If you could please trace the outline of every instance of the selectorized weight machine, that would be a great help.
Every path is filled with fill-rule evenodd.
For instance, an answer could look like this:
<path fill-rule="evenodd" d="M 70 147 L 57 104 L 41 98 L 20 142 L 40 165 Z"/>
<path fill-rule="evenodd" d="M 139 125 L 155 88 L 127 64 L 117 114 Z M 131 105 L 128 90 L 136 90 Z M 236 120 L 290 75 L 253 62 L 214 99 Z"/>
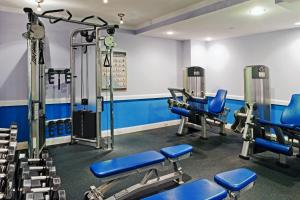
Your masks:
<path fill-rule="evenodd" d="M 28 152 L 30 157 L 38 158 L 46 144 L 45 132 L 46 122 L 46 114 L 45 110 L 46 104 L 46 78 L 47 74 L 49 84 L 53 84 L 53 76 L 57 74 L 60 88 L 60 75 L 65 75 L 65 83 L 71 84 L 71 118 L 67 122 L 72 124 L 71 129 L 71 142 L 79 141 L 95 143 L 96 148 L 113 148 L 114 135 L 113 110 L 113 88 L 112 84 L 109 85 L 110 97 L 110 118 L 111 120 L 110 135 L 106 141 L 104 137 L 101 133 L 101 114 L 103 110 L 103 97 L 101 96 L 102 82 L 102 62 L 101 55 L 105 51 L 105 59 L 104 66 L 112 68 L 112 52 L 115 45 L 113 36 L 119 25 L 109 25 L 106 21 L 99 17 L 91 16 L 87 17 L 80 21 L 72 19 L 72 14 L 67 10 L 61 9 L 45 11 L 44 13 L 40 14 L 35 13 L 31 8 L 23 8 L 28 17 L 27 32 L 22 35 L 27 39 L 28 55 L 28 116 L 30 135 Z M 75 123 L 80 123 L 82 127 L 86 127 L 90 127 L 83 124 L 87 122 L 83 120 L 73 122 L 76 111 L 78 111 L 76 100 L 76 88 L 75 81 L 77 76 L 75 66 L 75 50 L 80 47 L 88 48 L 90 46 L 95 46 L 95 88 L 96 92 L 95 99 L 95 109 L 93 121 L 95 127 L 93 133 L 86 138 L 83 131 L 80 136 L 75 130 Z M 71 36 L 71 48 L 70 69 L 58 69 L 50 68 L 46 69 L 44 56 L 45 32 L 45 27 L 41 19 L 48 19 L 50 24 L 54 24 L 60 22 L 64 22 L 82 25 L 89 28 L 76 29 Z M 86 38 L 86 42 L 77 42 L 76 37 L 80 32 L 81 36 Z M 82 98 L 81 105 L 88 105 L 88 98 Z M 87 21 L 91 19 L 96 19 L 100 23 L 92 23 Z M 66 17 L 53 16 L 56 14 L 65 14 Z M 110 84 L 112 80 L 112 74 L 110 74 Z M 80 130 L 85 130 L 84 128 Z"/>
<path fill-rule="evenodd" d="M 225 136 L 225 125 L 227 122 L 226 118 L 229 111 L 229 109 L 225 108 L 225 104 L 227 93 L 227 91 L 221 89 L 217 91 L 216 96 L 209 101 L 205 94 L 205 69 L 197 66 L 189 67 L 184 69 L 184 89 L 171 88 L 167 89 L 170 91 L 172 97 L 168 101 L 169 106 L 172 112 L 181 116 L 181 119 L 177 135 L 180 136 L 184 135 L 183 132 L 185 126 L 191 129 L 201 130 L 201 139 L 207 139 L 207 124 L 217 126 L 220 128 L 220 134 Z"/>
<path fill-rule="evenodd" d="M 275 122 L 271 121 L 271 106 L 269 80 L 269 71 L 268 67 L 260 65 L 253 66 L 249 66 L 244 69 L 244 76 L 245 98 L 246 106 L 235 112 L 236 122 L 231 126 L 234 131 L 242 133 L 244 142 L 241 152 L 239 156 L 244 159 L 249 159 L 252 155 L 266 151 L 270 151 L 279 155 L 278 163 L 281 165 L 286 166 L 287 162 L 287 157 L 294 156 L 294 146 L 299 148 L 300 134 L 300 94 L 293 94 L 289 104 L 283 111 L 280 118 L 280 122 Z"/>

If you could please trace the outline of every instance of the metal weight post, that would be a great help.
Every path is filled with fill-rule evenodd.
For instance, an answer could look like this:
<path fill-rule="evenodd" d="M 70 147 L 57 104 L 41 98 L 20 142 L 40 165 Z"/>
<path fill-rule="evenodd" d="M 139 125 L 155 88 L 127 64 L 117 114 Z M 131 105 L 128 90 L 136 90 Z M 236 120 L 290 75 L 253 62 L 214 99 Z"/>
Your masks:
<path fill-rule="evenodd" d="M 30 133 L 29 134 L 28 151 L 30 157 L 38 157 L 45 145 L 45 137 L 44 133 L 45 123 L 45 65 L 44 61 L 43 52 L 45 33 L 44 25 L 42 23 L 35 15 L 29 12 L 28 15 L 29 22 L 27 25 L 27 32 L 22 35 L 27 39 L 28 57 L 28 120 Z"/>

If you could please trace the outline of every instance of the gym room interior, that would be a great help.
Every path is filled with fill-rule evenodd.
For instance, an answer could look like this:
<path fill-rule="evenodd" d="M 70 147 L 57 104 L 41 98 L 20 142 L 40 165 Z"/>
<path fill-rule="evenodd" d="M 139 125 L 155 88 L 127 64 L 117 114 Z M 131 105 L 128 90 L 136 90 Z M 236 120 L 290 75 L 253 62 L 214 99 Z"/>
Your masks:
<path fill-rule="evenodd" d="M 283 200 L 300 199 L 300 78 L 300 0 L 0 0 L 0 157 L 0 199 L 7 200 L 222 200 Z"/>

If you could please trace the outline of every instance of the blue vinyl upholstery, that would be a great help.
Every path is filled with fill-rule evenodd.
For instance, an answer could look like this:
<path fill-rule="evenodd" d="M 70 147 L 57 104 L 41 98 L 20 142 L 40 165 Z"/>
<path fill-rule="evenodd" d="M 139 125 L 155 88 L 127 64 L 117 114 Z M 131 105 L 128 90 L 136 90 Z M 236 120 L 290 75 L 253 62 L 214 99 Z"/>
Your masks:
<path fill-rule="evenodd" d="M 103 178 L 114 175 L 144 167 L 149 166 L 155 164 L 161 163 L 165 161 L 165 157 L 161 154 L 155 151 L 147 151 L 140 153 L 134 154 L 127 156 L 101 162 L 93 163 L 90 167 L 91 172 L 97 177 L 99 178 Z"/>
<path fill-rule="evenodd" d="M 180 145 L 174 146 L 163 148 L 160 150 L 161 153 L 168 158 L 170 158 L 174 159 L 179 157 L 185 154 L 190 153 L 192 152 L 193 148 L 191 145 L 184 144 Z"/>
<path fill-rule="evenodd" d="M 266 149 L 273 152 L 286 155 L 291 156 L 293 155 L 293 151 L 292 146 L 289 145 L 285 145 L 281 144 L 271 141 L 260 138 L 256 138 L 255 141 L 255 145 L 262 148 Z"/>
<path fill-rule="evenodd" d="M 177 114 L 181 116 L 189 117 L 190 115 L 190 111 L 184 108 L 174 107 L 172 107 L 171 110 L 172 113 Z"/>
<path fill-rule="evenodd" d="M 284 110 L 281 116 L 281 123 L 284 124 L 292 124 L 295 126 L 300 126 L 300 94 L 293 94 L 291 100 L 289 104 Z"/>
<path fill-rule="evenodd" d="M 222 112 L 223 112 L 225 105 L 226 100 L 227 92 L 226 90 L 225 90 L 222 89 L 218 90 L 216 95 L 211 101 L 208 105 L 208 112 L 211 113 L 218 114 Z"/>
<path fill-rule="evenodd" d="M 152 196 L 144 199 L 145 200 L 222 200 L 226 198 L 227 196 L 227 191 L 223 188 L 215 183 L 205 179 L 200 179 L 202 180 L 198 180 L 188 183 L 184 184 L 178 187 Z"/>
<path fill-rule="evenodd" d="M 279 127 L 277 128 L 287 129 L 291 130 L 298 131 L 300 132 L 300 127 L 293 124 L 285 124 L 272 122 L 267 120 L 259 119 L 258 120 L 258 121 L 261 125 L 273 127 Z"/>
<path fill-rule="evenodd" d="M 248 169 L 244 168 L 239 168 L 241 169 L 236 169 L 234 170 L 221 173 L 215 175 L 214 179 L 216 183 L 222 186 L 228 190 L 234 192 L 240 191 L 251 183 L 253 183 L 257 178 L 256 173 Z"/>

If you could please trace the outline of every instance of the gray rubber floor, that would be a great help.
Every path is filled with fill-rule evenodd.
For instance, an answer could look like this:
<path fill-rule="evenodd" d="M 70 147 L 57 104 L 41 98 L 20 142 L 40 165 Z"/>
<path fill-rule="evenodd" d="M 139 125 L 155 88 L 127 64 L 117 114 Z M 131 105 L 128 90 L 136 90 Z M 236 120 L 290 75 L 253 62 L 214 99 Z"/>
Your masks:
<path fill-rule="evenodd" d="M 296 158 L 290 158 L 288 161 L 290 168 L 283 168 L 276 165 L 276 155 L 269 153 L 263 153 L 258 155 L 249 161 L 241 160 L 238 156 L 242 146 L 241 136 L 231 133 L 224 137 L 214 133 L 209 133 L 209 140 L 200 140 L 197 132 L 183 137 L 176 137 L 177 126 L 170 127 L 141 132 L 118 136 L 115 138 L 116 142 L 114 151 L 110 152 L 104 152 L 96 150 L 91 147 L 79 145 L 70 145 L 58 146 L 50 149 L 50 153 L 54 158 L 58 173 L 61 177 L 63 182 L 63 187 L 67 190 L 68 199 L 73 200 L 78 200 L 83 199 L 83 195 L 90 185 L 99 185 L 101 182 L 94 177 L 89 171 L 89 167 L 93 162 L 105 160 L 134 153 L 150 150 L 158 150 L 163 147 L 184 143 L 192 145 L 194 149 L 192 158 L 182 161 L 182 167 L 187 175 L 186 178 L 206 178 L 212 180 L 216 173 L 241 167 L 246 167 L 255 171 L 258 175 L 258 179 L 255 186 L 252 190 L 242 194 L 240 199 L 257 200 L 278 200 L 293 200 L 300 199 L 300 160 Z M 140 177 L 136 177 L 125 180 L 118 186 L 113 188 L 113 192 L 121 188 L 129 185 L 135 182 Z"/>

